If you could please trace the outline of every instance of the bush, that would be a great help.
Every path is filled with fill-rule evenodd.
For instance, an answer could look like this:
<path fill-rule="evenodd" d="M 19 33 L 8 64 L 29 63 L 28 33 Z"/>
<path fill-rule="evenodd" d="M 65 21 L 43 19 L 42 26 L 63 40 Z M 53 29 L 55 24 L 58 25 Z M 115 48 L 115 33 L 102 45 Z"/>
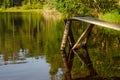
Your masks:
<path fill-rule="evenodd" d="M 105 15 L 100 16 L 100 19 L 102 19 L 106 21 L 112 22 L 118 24 L 120 24 L 120 14 L 118 10 L 114 10 L 109 13 L 103 14 Z"/>
<path fill-rule="evenodd" d="M 109 22 L 111 22 L 116 24 L 120 24 L 120 13 L 119 10 L 114 10 L 108 13 L 105 13 L 104 15 L 102 15 L 99 17 L 101 19 Z M 105 31 L 105 33 L 107 33 L 107 34 L 112 34 L 115 35 L 118 34 L 118 32 L 116 30 L 112 30 L 112 29 L 106 29 L 106 28 L 103 28 L 104 31 Z M 119 33 L 120 33 L 120 32 Z"/>
<path fill-rule="evenodd" d="M 38 4 L 29 4 L 23 5 L 23 9 L 42 9 L 43 7 L 44 6 L 40 3 L 36 3 Z"/>

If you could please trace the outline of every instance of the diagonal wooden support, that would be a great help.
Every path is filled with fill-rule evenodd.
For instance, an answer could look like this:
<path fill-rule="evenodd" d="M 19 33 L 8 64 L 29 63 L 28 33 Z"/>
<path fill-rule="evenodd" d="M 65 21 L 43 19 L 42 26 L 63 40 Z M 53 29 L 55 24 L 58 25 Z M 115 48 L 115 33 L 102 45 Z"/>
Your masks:
<path fill-rule="evenodd" d="M 118 25 L 111 23 L 96 19 L 87 17 L 73 17 L 73 18 L 65 20 L 66 25 L 65 28 L 63 37 L 60 50 L 61 50 L 61 52 L 63 60 L 64 65 L 66 70 L 67 80 L 72 80 L 71 73 L 73 63 L 74 55 L 75 53 L 79 58 L 79 59 L 83 61 L 86 65 L 90 73 L 90 76 L 94 76 L 97 75 L 96 71 L 94 69 L 88 53 L 87 44 L 86 46 L 88 38 L 91 31 L 94 25 L 97 25 L 102 26 L 108 28 L 114 29 L 116 30 L 120 30 L 120 25 Z M 88 26 L 82 34 L 78 39 L 76 43 L 74 45 L 74 40 L 73 35 L 71 29 L 71 22 L 74 21 L 82 21 L 90 24 Z M 66 55 L 65 47 L 66 49 L 66 45 L 67 41 L 69 44 L 69 51 Z M 80 51 L 77 51 L 80 46 L 82 46 L 82 50 L 84 52 L 80 54 Z"/>
<path fill-rule="evenodd" d="M 94 69 L 92 63 L 92 62 L 89 56 L 87 46 L 87 42 L 90 35 L 90 33 L 94 25 L 90 24 L 89 24 L 87 28 L 80 37 L 74 46 L 72 50 L 73 50 L 73 51 L 78 57 L 80 59 L 84 62 L 88 69 L 90 73 L 90 76 L 94 76 L 98 74 L 97 73 Z M 74 50 L 80 46 L 81 44 L 83 53 L 80 53 L 80 52 L 76 50 Z"/>
<path fill-rule="evenodd" d="M 85 31 L 84 31 L 75 44 L 72 49 L 73 50 L 79 47 L 84 39 L 86 38 L 91 31 L 94 25 L 93 24 L 89 24 Z"/>

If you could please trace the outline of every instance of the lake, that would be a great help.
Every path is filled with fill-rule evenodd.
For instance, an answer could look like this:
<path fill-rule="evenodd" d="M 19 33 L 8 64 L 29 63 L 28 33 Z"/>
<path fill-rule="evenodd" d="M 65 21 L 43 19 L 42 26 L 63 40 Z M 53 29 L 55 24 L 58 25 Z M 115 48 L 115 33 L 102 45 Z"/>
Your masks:
<path fill-rule="evenodd" d="M 52 18 L 52 17 L 47 18 L 40 13 L 31 13 L 27 12 L 23 13 L 19 12 L 14 13 L 10 12 L 3 12 L 1 13 L 0 14 L 0 80 L 66 80 L 65 75 L 66 77 L 64 66 L 60 52 L 60 47 L 64 29 L 64 20 Z M 104 78 L 108 78 L 108 80 L 112 80 L 113 78 L 117 78 L 117 80 L 120 76 L 120 32 L 116 30 L 116 34 L 112 35 L 106 32 L 104 31 L 106 30 L 98 29 L 94 28 L 92 33 L 88 44 L 89 52 L 91 59 L 93 63 L 93 66 L 96 70 L 99 76 L 100 77 Z M 90 74 L 89 73 L 88 70 L 84 64 L 81 60 L 80 61 L 76 55 L 74 58 L 74 60 L 72 72 L 72 77 L 75 78 L 83 78 Z M 81 23 L 77 23 L 75 22 L 71 25 L 79 27 L 73 27 L 72 26 L 75 37 L 75 41 L 77 38 L 82 32 L 84 28 L 83 26 L 81 28 L 77 25 L 85 25 L 87 24 Z"/>

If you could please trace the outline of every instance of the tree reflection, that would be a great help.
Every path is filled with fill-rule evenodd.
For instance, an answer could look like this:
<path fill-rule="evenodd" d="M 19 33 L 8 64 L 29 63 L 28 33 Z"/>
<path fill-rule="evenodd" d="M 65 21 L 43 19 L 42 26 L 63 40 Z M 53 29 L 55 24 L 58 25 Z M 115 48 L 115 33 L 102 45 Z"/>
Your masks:
<path fill-rule="evenodd" d="M 38 28 L 44 23 L 43 17 L 39 14 L 38 15 L 40 16 L 35 15 L 35 13 L 23 13 L 17 12 L 19 13 L 0 13 L 1 14 L 0 17 L 0 22 L 1 20 L 0 25 L 0 51 L 4 56 L 4 62 L 9 61 L 9 59 L 10 57 L 12 61 L 12 56 L 15 61 L 17 57 L 15 56 L 19 56 L 20 57 L 18 53 L 20 53 L 19 50 L 22 49 L 26 50 L 27 49 L 29 50 L 29 54 L 27 55 L 32 56 L 34 56 L 39 54 L 39 51 L 36 55 L 36 52 L 35 55 L 33 54 L 35 50 L 36 51 L 40 49 L 42 50 L 43 49 L 39 47 L 43 46 L 41 44 L 43 41 L 41 35 L 42 35 L 39 30 Z M 36 29 L 38 31 L 33 31 Z M 35 36 L 37 35 L 37 37 L 33 37 Z M 34 23 L 36 24 L 31 24 Z M 21 53 L 23 53 L 22 51 Z M 26 16 L 27 15 L 29 16 Z M 37 45 L 39 46 L 36 46 Z"/>
<path fill-rule="evenodd" d="M 46 56 L 46 62 L 49 63 L 50 67 L 49 73 L 51 76 L 51 80 L 66 80 L 67 77 L 69 80 L 73 78 L 70 77 L 76 78 L 78 78 L 82 75 L 86 76 L 87 73 L 85 65 L 84 67 L 81 60 L 80 64 L 77 60 L 79 60 L 75 57 L 74 59 L 72 75 L 71 72 L 69 70 L 71 63 L 67 63 L 66 60 L 67 59 L 63 53 L 61 58 L 60 48 L 61 40 L 63 34 L 64 24 L 62 20 L 45 19 L 41 14 L 37 13 L 0 13 L 0 55 L 2 55 L 1 59 L 0 57 L 0 62 L 1 62 L 5 61 L 2 64 L 8 64 L 8 62 L 12 61 L 12 63 L 20 63 L 19 60 L 22 60 L 22 62 L 25 62 L 25 59 L 29 57 L 35 57 L 36 59 L 40 58 L 37 56 Z M 90 51 L 89 54 L 93 63 L 93 65 L 97 71 L 99 75 L 103 76 L 103 75 L 107 76 L 112 75 L 114 76 L 114 72 L 119 78 L 119 70 L 115 71 L 111 69 L 113 69 L 114 60 L 113 62 L 113 57 L 120 56 L 118 53 L 120 53 L 119 48 L 117 48 L 120 44 L 119 36 L 117 35 L 119 37 L 113 36 L 113 37 L 105 35 L 102 31 L 99 31 L 95 30 L 100 33 L 97 33 L 93 31 L 91 36 L 89 40 L 90 40 L 88 44 L 88 50 Z M 79 35 L 76 34 L 82 32 L 82 30 L 77 27 L 73 27 L 75 38 Z M 64 68 L 63 63 L 68 65 L 64 65 L 66 66 L 67 73 L 63 73 L 65 72 Z M 113 42 L 114 46 L 109 44 Z M 112 49 L 112 52 L 108 50 Z M 112 46 L 112 48 L 110 48 L 108 47 Z M 116 52 L 115 49 L 118 49 Z M 96 36 L 96 37 L 93 36 L 97 35 Z M 97 37 L 99 36 L 100 38 Z M 119 65 L 118 63 L 117 66 Z"/>

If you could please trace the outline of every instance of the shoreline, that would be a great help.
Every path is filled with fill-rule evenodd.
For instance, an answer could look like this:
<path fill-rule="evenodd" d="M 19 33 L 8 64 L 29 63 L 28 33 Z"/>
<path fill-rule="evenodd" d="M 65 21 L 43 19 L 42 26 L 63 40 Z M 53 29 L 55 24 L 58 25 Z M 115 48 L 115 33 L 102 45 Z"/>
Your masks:
<path fill-rule="evenodd" d="M 61 19 L 61 13 L 56 10 L 53 8 L 49 8 L 35 9 L 28 9 L 16 8 L 12 8 L 4 9 L 0 8 L 0 12 L 4 12 L 2 13 L 7 12 L 29 12 L 42 13 L 45 18 L 52 18 L 57 19 Z"/>
<path fill-rule="evenodd" d="M 18 8 L 14 9 L 14 8 L 2 9 L 0 7 L 0 12 L 40 12 L 44 10 L 42 9 L 22 9 Z"/>

